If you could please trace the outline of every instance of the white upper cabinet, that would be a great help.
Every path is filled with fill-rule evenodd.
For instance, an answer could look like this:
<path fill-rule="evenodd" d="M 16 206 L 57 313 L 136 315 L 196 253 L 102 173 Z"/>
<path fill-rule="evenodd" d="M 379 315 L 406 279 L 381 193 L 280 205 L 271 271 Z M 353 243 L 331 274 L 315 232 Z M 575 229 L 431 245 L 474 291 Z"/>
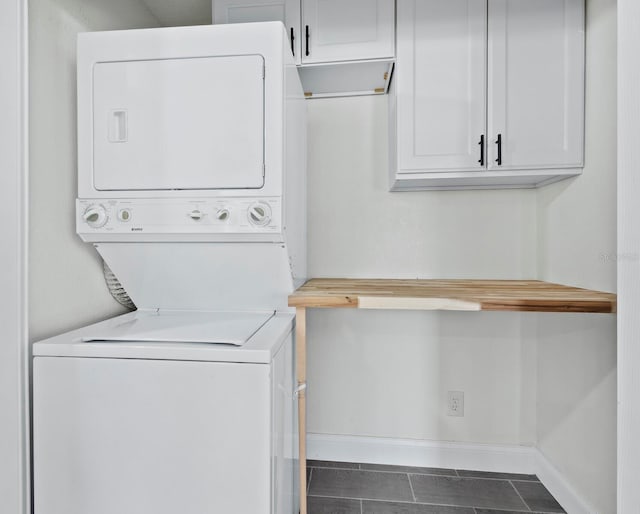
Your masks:
<path fill-rule="evenodd" d="M 300 30 L 300 19 L 301 15 L 300 0 L 213 0 L 213 23 L 240 23 L 251 22 L 280 21 L 284 23 L 291 42 L 291 48 L 297 64 L 301 64 L 302 36 Z"/>
<path fill-rule="evenodd" d="M 487 14 L 485 1 L 471 0 L 398 2 L 399 29 L 397 39 L 398 51 L 396 85 L 399 124 L 398 137 L 399 167 L 403 170 L 480 170 L 483 165 L 481 141 L 486 134 L 486 32 Z"/>
<path fill-rule="evenodd" d="M 584 130 L 584 0 L 397 0 L 397 62 L 390 100 L 390 174 L 392 190 L 447 188 L 533 187 L 578 174 L 583 164 Z"/>
<path fill-rule="evenodd" d="M 312 63 L 383 58 L 394 58 L 394 33 L 395 11 L 394 0 L 302 0 L 302 19 L 304 42 L 303 63 Z"/>
<path fill-rule="evenodd" d="M 387 92 L 391 78 L 395 54 L 395 0 L 213 0 L 213 22 L 217 24 L 268 21 L 282 21 L 286 27 L 295 61 L 300 67 L 300 76 L 307 97 L 348 96 L 366 94 L 382 94 Z"/>
<path fill-rule="evenodd" d="M 583 166 L 584 108 L 584 4 L 581 0 L 489 0 L 489 102 L 491 106 L 488 129 L 494 143 L 490 145 L 489 169 L 563 168 Z M 495 142 L 501 134 L 501 165 L 498 160 L 498 146 Z"/>

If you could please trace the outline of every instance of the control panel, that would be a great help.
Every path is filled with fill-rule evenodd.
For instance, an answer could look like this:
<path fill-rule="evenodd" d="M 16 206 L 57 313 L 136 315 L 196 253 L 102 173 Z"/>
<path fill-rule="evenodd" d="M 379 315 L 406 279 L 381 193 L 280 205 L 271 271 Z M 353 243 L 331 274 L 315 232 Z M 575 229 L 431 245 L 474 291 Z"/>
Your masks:
<path fill-rule="evenodd" d="M 261 198 L 174 199 L 119 199 L 77 200 L 77 208 L 76 227 L 79 234 L 187 234 L 279 234 L 282 230 L 281 198 Z"/>

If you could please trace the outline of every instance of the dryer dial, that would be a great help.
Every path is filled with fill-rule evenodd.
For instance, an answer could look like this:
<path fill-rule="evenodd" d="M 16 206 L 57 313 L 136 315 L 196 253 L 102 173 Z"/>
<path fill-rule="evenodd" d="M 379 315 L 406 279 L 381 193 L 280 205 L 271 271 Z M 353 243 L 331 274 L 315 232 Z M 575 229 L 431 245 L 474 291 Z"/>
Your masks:
<path fill-rule="evenodd" d="M 101 228 L 107 223 L 108 219 L 108 215 L 106 209 L 102 205 L 98 205 L 92 204 L 84 211 L 83 215 L 83 219 L 90 227 L 95 228 Z"/>
<path fill-rule="evenodd" d="M 229 208 L 224 207 L 226 208 L 219 209 L 216 213 L 216 219 L 220 221 L 228 221 L 230 216 L 230 212 Z"/>
<path fill-rule="evenodd" d="M 123 222 L 128 222 L 131 220 L 132 214 L 130 209 L 122 209 L 118 211 L 118 219 Z"/>
<path fill-rule="evenodd" d="M 198 209 L 193 209 L 188 215 L 191 219 L 195 221 L 201 221 L 205 214 L 201 211 Z"/>
<path fill-rule="evenodd" d="M 258 202 L 251 205 L 248 210 L 248 218 L 250 223 L 257 226 L 265 226 L 270 222 L 271 218 L 271 209 L 266 203 Z"/>

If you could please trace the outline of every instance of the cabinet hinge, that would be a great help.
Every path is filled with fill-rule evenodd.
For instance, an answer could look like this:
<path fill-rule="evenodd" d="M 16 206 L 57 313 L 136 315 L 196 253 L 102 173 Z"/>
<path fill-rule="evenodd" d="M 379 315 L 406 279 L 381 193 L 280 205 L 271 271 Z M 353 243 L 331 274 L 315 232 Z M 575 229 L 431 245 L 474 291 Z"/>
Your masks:
<path fill-rule="evenodd" d="M 307 386 L 306 382 L 302 383 L 301 383 L 295 388 L 294 393 L 294 397 L 298 398 L 302 396 L 304 397 Z"/>

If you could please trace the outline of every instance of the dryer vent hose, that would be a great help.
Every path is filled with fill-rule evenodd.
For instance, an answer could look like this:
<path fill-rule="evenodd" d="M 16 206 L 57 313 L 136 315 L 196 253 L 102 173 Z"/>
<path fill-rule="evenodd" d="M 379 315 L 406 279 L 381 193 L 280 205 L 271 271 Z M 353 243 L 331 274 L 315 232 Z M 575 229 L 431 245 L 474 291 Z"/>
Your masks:
<path fill-rule="evenodd" d="M 135 310 L 136 306 L 135 305 L 125 290 L 120 282 L 109 267 L 105 261 L 103 261 L 103 268 L 105 280 L 110 293 L 116 301 L 117 301 L 122 305 L 131 310 Z"/>

